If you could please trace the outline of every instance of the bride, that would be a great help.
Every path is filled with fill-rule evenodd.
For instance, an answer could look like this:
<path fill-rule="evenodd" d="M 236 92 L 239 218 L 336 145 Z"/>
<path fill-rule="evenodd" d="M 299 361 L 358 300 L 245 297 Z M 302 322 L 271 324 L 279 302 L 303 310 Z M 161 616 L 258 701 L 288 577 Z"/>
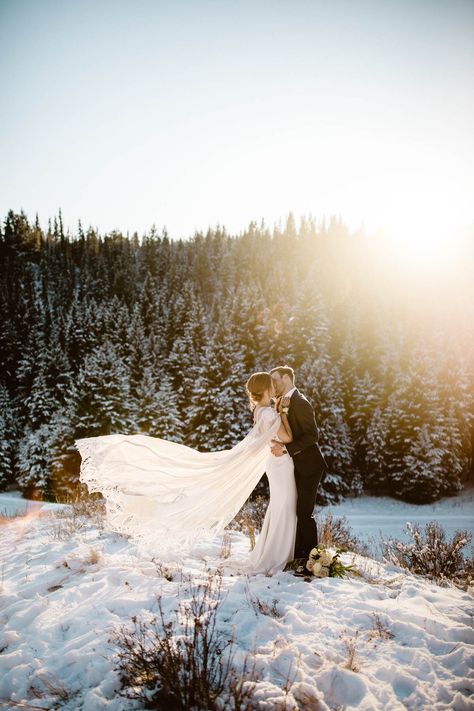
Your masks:
<path fill-rule="evenodd" d="M 271 406 L 271 399 L 275 395 L 271 375 L 266 372 L 253 373 L 245 385 L 254 417 L 253 427 L 241 441 L 230 449 L 212 452 L 201 452 L 181 444 L 143 434 L 114 434 L 78 439 L 75 444 L 81 455 L 80 480 L 86 484 L 90 492 L 101 492 L 105 499 L 107 521 L 110 529 L 131 535 L 161 552 L 176 552 L 208 537 L 220 533 L 239 511 L 262 476 L 266 471 L 270 487 L 270 500 L 256 545 L 243 567 L 243 572 L 250 574 L 262 573 L 272 575 L 293 559 L 296 533 L 296 501 L 297 497 L 292 458 L 286 453 L 281 456 L 274 456 L 270 450 L 272 438 L 288 444 L 293 438 L 286 413 L 277 411 L 283 404 L 277 400 L 275 410 Z"/>
<path fill-rule="evenodd" d="M 248 574 L 265 573 L 271 575 L 280 570 L 294 558 L 297 520 L 296 515 L 297 493 L 293 460 L 286 451 L 282 456 L 275 456 L 270 452 L 265 464 L 265 472 L 269 481 L 270 499 L 259 536 L 254 549 L 250 554 L 245 570 Z M 257 373 L 250 378 L 246 385 L 251 405 L 254 410 L 254 426 L 266 431 L 276 422 L 280 424 L 276 438 L 284 444 L 291 442 L 293 437 L 286 413 L 282 410 L 278 412 L 279 406 L 284 407 L 290 404 L 289 398 L 278 399 L 276 411 L 271 406 L 271 398 L 274 393 L 272 377 L 266 373 Z"/>

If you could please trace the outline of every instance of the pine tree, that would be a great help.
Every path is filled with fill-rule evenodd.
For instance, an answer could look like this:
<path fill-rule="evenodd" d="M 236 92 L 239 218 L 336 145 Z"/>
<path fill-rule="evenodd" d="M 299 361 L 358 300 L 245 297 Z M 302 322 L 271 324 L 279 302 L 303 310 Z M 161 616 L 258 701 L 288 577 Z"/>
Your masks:
<path fill-rule="evenodd" d="M 437 500 L 442 490 L 443 471 L 442 460 L 442 449 L 436 446 L 435 439 L 428 425 L 424 424 L 419 430 L 415 439 L 411 441 L 408 452 L 404 458 L 404 468 L 399 472 L 393 472 L 391 479 L 391 486 L 394 495 L 414 503 L 425 503 Z"/>
<path fill-rule="evenodd" d="M 352 331 L 349 331 L 345 336 L 337 362 L 338 369 L 341 374 L 342 382 L 343 399 L 346 414 L 349 422 L 352 420 L 354 413 L 354 402 L 357 385 L 360 384 L 359 375 L 361 369 L 360 356 L 356 340 Z"/>
<path fill-rule="evenodd" d="M 181 443 L 183 439 L 183 423 L 180 418 L 178 403 L 178 395 L 172 386 L 170 379 L 166 373 L 159 378 L 153 371 L 152 366 L 146 366 L 141 382 L 137 385 L 135 398 L 136 408 L 134 419 L 135 427 L 138 432 L 150 434 L 151 436 L 158 437 Z"/>
<path fill-rule="evenodd" d="M 329 339 L 329 321 L 325 305 L 323 300 L 312 284 L 309 284 L 299 290 L 289 311 L 289 318 L 284 326 L 281 340 L 284 345 L 284 351 L 280 362 L 290 362 L 295 370 L 299 369 L 301 365 L 309 360 L 316 360 L 323 356 L 327 351 Z"/>
<path fill-rule="evenodd" d="M 389 482 L 389 492 L 398 497 L 404 496 L 410 501 L 426 499 L 433 500 L 441 494 L 443 473 L 439 467 L 438 456 L 440 451 L 435 442 L 439 435 L 441 400 L 440 402 L 439 377 L 435 364 L 425 346 L 412 351 L 410 359 L 406 368 L 399 376 L 395 392 L 390 396 L 386 412 L 389 429 L 387 444 L 387 467 Z M 427 480 L 429 473 L 429 453 L 425 450 L 429 446 L 433 446 L 431 467 L 433 482 L 429 486 Z M 416 459 L 418 453 L 420 457 L 419 463 Z"/>
<path fill-rule="evenodd" d="M 463 481 L 469 473 L 471 461 L 467 453 L 462 430 L 459 426 L 459 419 L 454 407 L 450 407 L 449 412 L 440 411 L 437 425 L 433 437 L 435 446 L 441 453 L 442 476 L 440 494 L 445 495 L 455 495 L 463 489 Z"/>
<path fill-rule="evenodd" d="M 314 406 L 317 424 L 320 433 L 319 444 L 322 452 L 329 466 L 329 470 L 326 474 L 319 491 L 319 499 L 321 503 L 336 501 L 342 496 L 361 493 L 361 485 L 359 473 L 353 466 L 352 461 L 353 447 L 348 426 L 345 420 L 345 414 L 340 383 L 340 375 L 336 368 L 330 366 L 327 352 L 318 361 L 305 363 L 300 370 L 300 374 L 303 390 Z"/>
<path fill-rule="evenodd" d="M 365 449 L 364 482 L 365 488 L 373 493 L 385 494 L 389 492 L 388 460 L 387 451 L 387 445 L 389 430 L 386 416 L 381 407 L 377 406 L 373 413 L 367 427 Z"/>
<path fill-rule="evenodd" d="M 150 343 L 146 335 L 144 326 L 139 309 L 135 307 L 128 325 L 124 339 L 125 349 L 124 357 L 127 367 L 132 399 L 135 395 L 135 391 L 143 379 L 145 370 L 150 368 L 152 361 L 152 355 L 150 351 Z"/>
<path fill-rule="evenodd" d="M 130 387 L 125 363 L 118 357 L 115 348 L 107 338 L 98 348 L 86 357 L 77 378 L 75 420 L 77 437 L 91 436 L 116 433 L 126 433 L 133 428 L 132 414 L 130 409 L 129 396 Z"/>
<path fill-rule="evenodd" d="M 13 457 L 14 449 L 14 441 L 17 436 L 17 432 L 15 426 L 15 420 L 14 409 L 12 399 L 5 385 L 0 382 L 0 491 L 5 489 L 9 484 L 13 483 L 14 467 Z"/>
<path fill-rule="evenodd" d="M 209 327 L 206 316 L 205 310 L 199 298 L 195 297 L 190 299 L 188 312 L 185 320 L 182 324 L 163 368 L 170 380 L 170 385 L 176 396 L 177 414 L 178 420 L 181 424 L 181 434 L 186 441 L 192 429 L 192 419 L 189 414 L 201 375 L 203 365 L 206 361 L 209 338 Z"/>
<path fill-rule="evenodd" d="M 27 426 L 19 443 L 17 462 L 18 475 L 17 482 L 25 498 L 43 498 L 48 489 L 50 474 L 54 459 L 53 451 L 54 435 L 50 424 L 44 423 L 35 428 L 30 425 Z"/>
<path fill-rule="evenodd" d="M 387 479 L 388 493 L 393 494 L 400 489 L 400 482 L 411 475 L 406 469 L 405 458 L 409 453 L 411 444 L 417 436 L 417 430 L 421 425 L 421 402 L 414 397 L 414 390 L 415 386 L 413 373 L 409 371 L 401 371 L 398 376 L 396 388 L 389 398 L 385 410 L 386 421 L 388 425 L 388 432 L 386 448 Z"/>
<path fill-rule="evenodd" d="M 156 278 L 148 270 L 145 275 L 143 286 L 139 297 L 138 304 L 144 329 L 147 335 L 154 330 L 157 322 L 156 318 L 157 314 L 157 306 L 158 296 Z"/>
<path fill-rule="evenodd" d="M 271 342 L 267 334 L 270 326 L 271 313 L 266 305 L 264 295 L 260 288 L 247 284 L 239 284 L 235 291 L 223 301 L 219 319 L 224 318 L 233 332 L 240 345 L 242 351 L 244 371 L 249 376 L 254 372 L 268 370 L 273 356 Z"/>
<path fill-rule="evenodd" d="M 245 392 L 245 382 L 242 353 L 232 334 L 225 325 L 219 324 L 216 331 L 204 349 L 204 358 L 200 365 L 200 371 L 191 389 L 187 419 L 185 423 L 187 433 L 186 444 L 204 451 L 225 449 L 234 446 L 251 426 L 251 419 Z"/>
<path fill-rule="evenodd" d="M 68 492 L 72 494 L 77 478 L 77 473 L 74 466 L 76 462 L 76 453 L 73 447 L 73 434 L 71 413 L 68 407 L 61 407 L 51 415 L 48 421 L 36 426 L 28 423 L 19 442 L 17 457 L 17 482 L 26 498 L 54 499 L 58 494 L 62 496 Z"/>
<path fill-rule="evenodd" d="M 354 465 L 361 471 L 364 483 L 367 475 L 366 467 L 367 459 L 367 453 L 370 446 L 370 439 L 374 436 L 378 436 L 377 431 L 373 431 L 369 434 L 368 429 L 372 421 L 376 408 L 380 406 L 382 397 L 381 388 L 372 375 L 366 369 L 362 377 L 355 377 L 351 406 L 351 413 L 347 418 L 349 422 L 352 438 L 354 445 Z"/>
<path fill-rule="evenodd" d="M 473 461 L 471 444 L 474 440 L 474 369 L 472 365 L 473 358 L 469 367 L 469 353 L 455 354 L 444 349 L 440 352 L 446 353 L 443 372 L 438 382 L 440 394 L 440 405 L 445 417 L 443 424 L 445 429 L 444 441 L 447 451 L 445 457 L 450 463 L 447 467 L 450 474 L 445 491 L 446 495 L 458 491 L 461 483 L 467 480 L 472 471 Z"/>

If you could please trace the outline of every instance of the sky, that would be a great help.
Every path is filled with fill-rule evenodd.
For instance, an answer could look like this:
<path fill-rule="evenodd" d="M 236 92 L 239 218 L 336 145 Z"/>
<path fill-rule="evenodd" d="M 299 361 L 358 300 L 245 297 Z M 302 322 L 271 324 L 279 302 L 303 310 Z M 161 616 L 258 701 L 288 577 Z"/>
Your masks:
<path fill-rule="evenodd" d="M 321 219 L 337 214 L 354 230 L 363 225 L 368 231 L 384 227 L 408 240 L 443 239 L 454 229 L 474 223 L 474 92 L 474 0 L 282 0 L 172 0 L 0 0 L 0 69 L 2 109 L 0 113 L 0 220 L 11 209 L 24 212 L 43 226 L 61 210 L 64 224 L 75 234 L 78 220 L 106 232 L 114 229 L 144 234 L 153 226 L 177 239 L 218 225 L 237 235 L 253 220 L 271 227 L 291 213 Z"/>

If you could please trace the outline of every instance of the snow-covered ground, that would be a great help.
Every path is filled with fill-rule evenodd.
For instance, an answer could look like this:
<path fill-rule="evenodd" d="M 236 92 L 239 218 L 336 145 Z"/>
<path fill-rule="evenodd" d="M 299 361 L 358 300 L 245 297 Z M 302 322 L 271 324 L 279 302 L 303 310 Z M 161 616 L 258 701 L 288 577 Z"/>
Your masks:
<path fill-rule="evenodd" d="M 53 510 L 63 508 L 64 504 L 58 504 L 40 501 L 27 500 L 22 497 L 20 492 L 15 491 L 13 492 L 4 492 L 0 493 L 0 516 L 13 516 L 22 514 L 23 515 L 34 511 L 37 512 L 42 509 L 47 510 Z"/>
<path fill-rule="evenodd" d="M 385 538 L 394 537 L 402 539 L 406 537 L 404 529 L 407 521 L 417 522 L 423 525 L 434 518 L 441 524 L 450 538 L 457 529 L 468 530 L 474 536 L 474 487 L 470 487 L 457 496 L 444 498 L 434 503 L 422 505 L 412 504 L 386 497 L 369 496 L 347 499 L 340 503 L 316 508 L 316 515 L 323 518 L 328 511 L 337 517 L 345 516 L 350 527 L 362 540 L 370 544 L 379 540 L 381 533 Z M 0 515 L 12 515 L 42 508 L 54 510 L 64 505 L 60 504 L 24 500 L 19 492 L 0 493 Z"/>
<path fill-rule="evenodd" d="M 376 552 L 376 545 L 382 533 L 384 538 L 391 537 L 406 539 L 405 524 L 409 521 L 418 523 L 423 527 L 428 521 L 437 520 L 444 528 L 448 537 L 451 538 L 456 530 L 460 529 L 469 531 L 472 535 L 474 541 L 474 487 L 470 487 L 454 497 L 447 497 L 431 504 L 420 505 L 407 503 L 387 497 L 365 496 L 345 500 L 338 504 L 317 508 L 317 515 L 324 517 L 327 512 L 331 512 L 335 517 L 345 516 L 351 529 Z"/>
<path fill-rule="evenodd" d="M 466 711 L 473 708 L 473 682 L 468 678 L 474 662 L 473 597 L 455 588 L 438 586 L 418 577 L 359 556 L 354 559 L 362 577 L 353 575 L 344 579 L 313 579 L 310 583 L 283 571 L 272 577 L 239 575 L 229 561 L 220 559 L 222 538 L 196 546 L 182 561 L 182 571 L 203 580 L 206 567 L 214 568 L 222 562 L 224 598 L 218 616 L 218 627 L 226 637 L 234 633 L 241 652 L 255 650 L 260 678 L 255 690 L 261 709 L 305 708 L 326 711 L 351 707 L 370 711 L 417 709 Z M 22 518 L 0 525 L 0 699 L 5 708 L 16 708 L 15 701 L 39 708 L 93 711 L 126 711 L 140 706 L 118 695 L 119 685 L 115 647 L 108 641 L 111 630 L 137 616 L 157 610 L 156 594 L 161 593 L 166 615 L 176 608 L 179 574 L 171 582 L 161 575 L 149 552 L 141 551 L 133 541 L 100 529 L 90 519 L 69 529 L 53 509 L 35 509 Z M 238 563 L 248 554 L 248 539 L 241 533 L 231 532 L 231 558 Z M 275 616 L 260 613 L 250 598 L 275 607 Z M 289 673 L 296 679 L 286 700 L 282 688 Z M 300 702 L 309 690 L 319 702 Z M 344 554 L 344 563 L 352 560 L 351 554 Z M 356 651 L 350 665 L 351 648 Z M 177 564 L 169 561 L 171 571 Z"/>

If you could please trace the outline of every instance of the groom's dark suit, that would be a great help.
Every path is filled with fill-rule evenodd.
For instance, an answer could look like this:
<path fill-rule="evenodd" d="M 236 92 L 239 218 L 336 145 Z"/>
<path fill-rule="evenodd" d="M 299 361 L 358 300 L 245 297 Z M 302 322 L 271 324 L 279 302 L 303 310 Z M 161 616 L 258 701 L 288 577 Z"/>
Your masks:
<path fill-rule="evenodd" d="M 288 419 L 293 435 L 293 441 L 285 445 L 288 452 L 293 459 L 295 478 L 297 490 L 297 527 L 294 558 L 308 558 L 310 550 L 317 545 L 317 530 L 316 523 L 312 516 L 315 504 L 317 488 L 328 466 L 318 446 L 319 433 L 313 408 L 307 398 L 296 389 L 291 396 L 288 415 Z"/>

